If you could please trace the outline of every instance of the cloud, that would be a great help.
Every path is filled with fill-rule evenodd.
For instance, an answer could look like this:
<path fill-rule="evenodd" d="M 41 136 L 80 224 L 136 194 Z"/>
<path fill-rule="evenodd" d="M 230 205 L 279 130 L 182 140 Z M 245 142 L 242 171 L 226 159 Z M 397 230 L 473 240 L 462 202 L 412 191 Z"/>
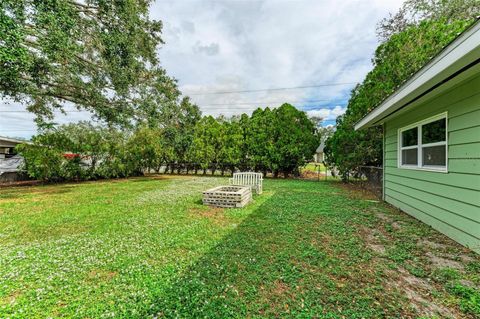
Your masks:
<path fill-rule="evenodd" d="M 229 115 L 250 112 L 259 106 L 277 106 L 286 101 L 304 110 L 317 109 L 331 109 L 338 105 L 345 106 L 354 84 L 308 89 L 262 92 L 202 95 L 207 92 L 249 90 L 268 88 L 289 87 L 328 83 L 359 83 L 371 68 L 371 59 L 378 42 L 375 31 L 376 22 L 401 6 L 402 0 L 348 1 L 324 0 L 283 1 L 279 0 L 249 1 L 168 1 L 156 1 L 151 15 L 165 22 L 165 45 L 159 52 L 161 60 L 167 71 L 179 80 L 180 88 L 196 102 L 205 114 L 216 115 L 220 114 Z M 170 36 L 170 30 L 181 29 L 186 15 L 195 26 L 195 33 L 182 33 L 180 37 Z M 307 103 L 322 100 L 321 105 Z M 218 44 L 219 50 L 215 49 L 211 44 Z"/>
<path fill-rule="evenodd" d="M 338 105 L 331 109 L 325 108 L 306 111 L 307 115 L 310 117 L 317 117 L 321 118 L 325 121 L 335 120 L 337 117 L 345 113 L 347 107 L 343 107 Z"/>
<path fill-rule="evenodd" d="M 193 51 L 196 53 L 203 53 L 209 56 L 212 56 L 218 54 L 220 50 L 220 47 L 218 43 L 211 43 L 207 45 L 203 45 L 199 42 L 201 41 L 197 41 L 195 45 L 193 47 Z"/>
<path fill-rule="evenodd" d="M 278 91 L 206 95 L 198 93 L 217 91 L 231 91 L 289 87 L 329 83 L 359 83 L 372 67 L 371 59 L 378 42 L 376 38 L 375 27 L 377 22 L 401 6 L 402 0 L 344 0 L 313 0 L 291 1 L 278 0 L 236 1 L 157 0 L 151 7 L 151 17 L 164 21 L 163 39 L 167 42 L 158 52 L 161 63 L 168 73 L 178 79 L 181 90 L 199 105 L 204 114 L 218 115 L 223 114 L 228 116 L 245 112 L 250 113 L 257 107 L 278 106 L 287 101 L 302 110 L 323 114 L 327 118 L 333 118 L 344 108 L 354 84 Z M 12 114 L 0 113 L 0 135 L 4 135 L 14 129 L 33 128 L 32 117 L 25 113 L 14 119 Z M 71 114 L 67 117 L 59 116 L 61 121 L 72 121 L 81 118 L 81 114 Z M 13 105 L 0 105 L 0 110 L 13 108 Z"/>
<path fill-rule="evenodd" d="M 192 35 L 195 31 L 195 24 L 193 22 L 184 20 L 184 21 L 181 22 L 182 29 L 189 33 L 192 33 Z"/>

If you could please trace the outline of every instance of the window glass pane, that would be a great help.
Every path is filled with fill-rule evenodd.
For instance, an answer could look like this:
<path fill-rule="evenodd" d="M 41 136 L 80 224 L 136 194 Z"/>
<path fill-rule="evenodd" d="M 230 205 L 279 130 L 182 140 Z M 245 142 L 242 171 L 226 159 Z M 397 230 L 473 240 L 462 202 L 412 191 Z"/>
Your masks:
<path fill-rule="evenodd" d="M 444 118 L 427 124 L 426 124 L 422 126 L 422 144 L 426 144 L 444 141 L 446 140 L 446 119 Z"/>
<path fill-rule="evenodd" d="M 403 147 L 410 146 L 418 145 L 418 128 L 416 127 L 402 132 L 402 145 Z"/>
<path fill-rule="evenodd" d="M 415 149 L 402 150 L 402 165 L 417 165 L 418 161 L 417 153 L 418 155 L 418 150 L 417 148 L 413 148 Z"/>
<path fill-rule="evenodd" d="M 423 150 L 423 165 L 426 166 L 446 166 L 446 146 L 444 145 L 439 145 L 441 146 L 424 147 Z"/>

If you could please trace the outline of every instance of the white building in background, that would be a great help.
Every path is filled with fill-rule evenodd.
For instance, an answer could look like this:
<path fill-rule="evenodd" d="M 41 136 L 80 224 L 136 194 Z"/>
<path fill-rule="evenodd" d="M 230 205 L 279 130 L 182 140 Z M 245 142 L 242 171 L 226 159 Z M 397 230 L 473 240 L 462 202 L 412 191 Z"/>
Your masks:
<path fill-rule="evenodd" d="M 8 137 L 0 137 L 0 182 L 6 182 L 19 180 L 25 178 L 21 175 L 25 174 L 19 174 L 20 167 L 23 162 L 23 158 L 15 153 L 15 147 L 19 144 L 28 142 L 26 141 Z"/>
<path fill-rule="evenodd" d="M 320 145 L 318 147 L 315 152 L 314 159 L 315 162 L 320 163 L 324 161 L 324 149 L 325 145 L 323 141 L 322 141 Z"/>

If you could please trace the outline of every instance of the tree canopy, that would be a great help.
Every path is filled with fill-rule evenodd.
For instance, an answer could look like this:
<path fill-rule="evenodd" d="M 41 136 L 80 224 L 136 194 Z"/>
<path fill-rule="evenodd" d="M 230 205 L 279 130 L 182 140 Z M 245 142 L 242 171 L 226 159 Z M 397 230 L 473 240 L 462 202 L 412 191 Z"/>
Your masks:
<path fill-rule="evenodd" d="M 318 132 L 314 124 L 305 113 L 288 104 L 272 109 L 256 109 L 250 117 L 246 114 L 228 119 L 224 117 L 200 116 L 198 109 L 186 99 L 179 107 L 164 110 L 164 118 L 155 125 L 143 123 L 132 129 L 122 129 L 91 124 L 87 122 L 45 128 L 41 133 L 32 139 L 33 143 L 19 145 L 18 150 L 25 159 L 25 169 L 31 177 L 50 181 L 122 177 L 158 171 L 164 166 L 164 171 L 177 172 L 193 170 L 216 171 L 255 170 L 277 176 L 282 173 L 286 176 L 299 173 L 299 168 L 311 160 L 319 141 Z"/>
<path fill-rule="evenodd" d="M 400 16 L 391 20 L 384 20 L 379 24 L 380 36 L 386 37 L 376 50 L 372 61 L 374 66 L 362 82 L 355 87 L 348 102 L 346 113 L 337 118 L 336 130 L 332 137 L 327 140 L 325 151 L 327 164 L 338 169 L 345 181 L 351 174 L 356 175 L 359 166 L 363 165 L 382 166 L 382 127 L 375 127 L 359 131 L 354 130 L 354 124 L 377 106 L 413 74 L 417 71 L 467 27 L 473 22 L 474 8 L 478 8 L 478 1 L 448 1 L 420 0 L 418 1 L 407 1 L 398 14 Z M 461 2 L 461 8 L 469 8 L 469 10 L 455 10 Z"/>
<path fill-rule="evenodd" d="M 0 95 L 28 104 L 28 110 L 35 114 L 39 121 L 53 117 L 53 110 L 63 109 L 66 105 L 90 111 L 98 118 L 111 123 L 129 124 L 138 117 L 145 118 L 161 103 L 177 99 L 179 94 L 175 81 L 166 75 L 165 71 L 160 67 L 156 52 L 162 42 L 161 33 L 163 23 L 149 19 L 150 0 L 105 1 L 101 0 L 2 0 L 0 6 Z"/>

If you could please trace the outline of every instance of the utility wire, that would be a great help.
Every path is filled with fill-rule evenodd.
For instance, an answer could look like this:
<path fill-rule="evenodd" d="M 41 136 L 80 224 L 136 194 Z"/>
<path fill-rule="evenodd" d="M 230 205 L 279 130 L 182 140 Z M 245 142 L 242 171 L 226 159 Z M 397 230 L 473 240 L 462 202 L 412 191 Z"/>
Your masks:
<path fill-rule="evenodd" d="M 292 102 L 280 101 L 256 102 L 230 103 L 219 103 L 207 105 L 199 106 L 199 108 L 204 108 L 214 106 L 228 106 L 251 105 L 257 107 L 261 105 L 273 104 L 278 103 L 305 104 L 323 102 L 335 100 L 336 99 L 317 99 L 319 100 L 301 101 Z M 351 84 L 355 83 L 333 83 L 331 84 L 327 84 L 315 86 L 307 86 L 299 87 L 285 88 L 265 89 L 268 90 L 282 90 L 289 89 L 306 88 L 326 86 L 334 85 Z M 64 110 L 63 112 L 59 110 L 55 110 L 54 113 L 92 113 L 91 111 L 83 110 Z M 238 92 L 255 92 L 266 91 L 264 90 L 248 90 L 244 91 L 220 92 L 211 92 L 207 94 L 240 93 Z M 26 110 L 0 110 L 0 113 L 32 113 Z M 36 129 L 8 130 L 0 130 L 0 132 L 30 132 L 38 130 Z M 231 110 L 233 109 L 228 107 L 222 108 L 216 107 L 208 111 L 223 110 Z M 337 99 L 337 101 L 344 101 L 347 99 Z"/>
<path fill-rule="evenodd" d="M 0 129 L 0 132 L 28 132 L 37 131 L 37 128 L 33 128 L 35 129 L 30 129 L 14 130 L 4 130 Z"/>
<path fill-rule="evenodd" d="M 282 103 L 297 104 L 308 104 L 322 102 L 331 101 L 335 101 L 335 99 L 327 100 L 329 99 L 323 99 L 319 100 L 301 101 L 292 102 L 280 101 L 258 102 L 231 103 L 221 103 L 205 105 L 197 106 L 200 108 L 205 108 L 215 106 L 215 107 L 211 110 L 231 110 L 231 108 L 226 107 L 222 108 L 216 107 L 217 106 L 236 106 L 247 105 L 245 106 L 251 105 L 254 107 L 265 106 L 265 105 Z M 58 110 L 54 110 L 53 113 L 92 113 L 92 111 L 84 110 L 63 110 L 65 111 Z M 0 113 L 31 113 L 30 111 L 24 110 L 0 110 Z M 346 99 L 337 99 L 337 101 L 346 101 Z M 328 109 L 328 106 L 324 107 Z M 305 106 L 310 106 L 309 104 Z"/>
<path fill-rule="evenodd" d="M 232 103 L 217 103 L 199 106 L 200 107 L 221 106 L 228 106 L 245 105 L 249 105 L 253 104 L 258 105 L 264 104 L 263 105 L 267 104 L 286 103 L 294 104 L 307 103 L 327 102 L 330 101 L 344 101 L 348 100 L 345 98 L 341 98 L 343 99 L 323 99 L 304 101 L 306 100 L 298 101 L 293 101 L 289 102 L 284 100 L 285 101 L 270 101 L 252 102 Z"/>
<path fill-rule="evenodd" d="M 315 88 L 324 87 L 335 86 L 348 85 L 352 85 L 357 83 L 355 82 L 345 82 L 343 83 L 328 83 L 315 85 L 301 86 L 293 87 L 273 88 L 261 89 L 249 90 L 227 91 L 218 91 L 198 93 L 189 93 L 185 94 L 191 96 L 198 95 L 209 95 L 222 94 L 245 93 L 259 92 L 276 91 L 288 90 L 299 89 Z"/>
<path fill-rule="evenodd" d="M 64 113 L 62 112 L 69 113 L 82 113 L 86 112 L 87 113 L 91 113 L 91 111 L 83 110 L 67 110 L 63 111 L 57 110 L 52 111 L 55 113 Z M 34 114 L 32 112 L 25 110 L 0 110 L 0 113 L 30 113 Z"/>
<path fill-rule="evenodd" d="M 298 89 L 315 88 L 333 86 L 348 85 L 352 85 L 357 83 L 355 82 L 346 82 L 344 83 L 327 83 L 314 85 L 290 87 L 261 89 L 251 90 L 227 91 L 218 91 L 198 93 L 186 94 L 189 95 L 209 95 L 222 94 L 245 93 L 260 92 L 277 91 Z M 333 100 L 323 99 L 321 100 L 304 101 L 290 102 L 281 101 L 269 102 L 254 102 L 232 103 L 221 103 L 199 106 L 199 108 L 202 108 L 214 106 L 227 106 L 250 105 L 263 105 L 277 103 L 289 103 L 293 104 L 302 103 L 315 103 L 320 102 L 331 101 Z M 91 111 L 83 110 L 68 110 L 62 111 L 58 110 L 53 112 L 64 113 L 92 113 Z M 0 113 L 30 113 L 29 111 L 25 110 L 16 111 L 12 110 L 0 110 Z"/>

